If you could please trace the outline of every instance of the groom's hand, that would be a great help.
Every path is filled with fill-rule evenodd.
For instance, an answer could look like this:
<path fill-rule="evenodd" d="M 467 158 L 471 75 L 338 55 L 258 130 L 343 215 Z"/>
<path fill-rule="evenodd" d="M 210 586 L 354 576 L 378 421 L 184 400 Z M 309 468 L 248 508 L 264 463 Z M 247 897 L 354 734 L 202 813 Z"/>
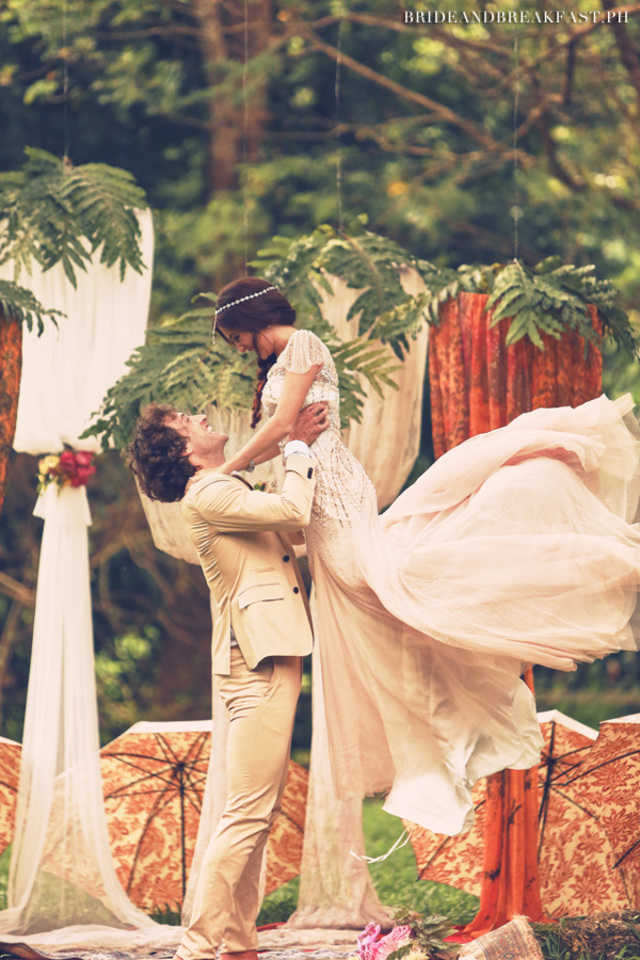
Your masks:
<path fill-rule="evenodd" d="M 299 415 L 289 436 L 289 440 L 300 440 L 310 446 L 314 443 L 317 438 L 329 425 L 328 408 L 328 404 L 324 402 L 316 402 L 306 407 Z"/>

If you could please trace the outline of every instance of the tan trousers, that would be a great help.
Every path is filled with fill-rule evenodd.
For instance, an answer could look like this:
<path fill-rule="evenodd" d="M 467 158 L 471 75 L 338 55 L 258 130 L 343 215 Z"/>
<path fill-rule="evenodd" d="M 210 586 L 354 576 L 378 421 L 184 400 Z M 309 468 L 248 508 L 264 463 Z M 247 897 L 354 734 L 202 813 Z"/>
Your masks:
<path fill-rule="evenodd" d="M 231 649 L 231 675 L 216 677 L 219 693 L 230 715 L 227 755 L 227 800 L 225 810 L 205 854 L 196 890 L 191 922 L 184 935 L 177 955 L 184 960 L 204 960 L 215 957 L 219 946 L 227 953 L 257 948 L 255 921 L 259 908 L 259 884 L 262 856 L 271 826 L 278 812 L 286 780 L 295 712 L 301 681 L 301 659 L 297 657 L 275 657 L 264 659 L 253 672 L 248 669 L 238 647 Z"/>

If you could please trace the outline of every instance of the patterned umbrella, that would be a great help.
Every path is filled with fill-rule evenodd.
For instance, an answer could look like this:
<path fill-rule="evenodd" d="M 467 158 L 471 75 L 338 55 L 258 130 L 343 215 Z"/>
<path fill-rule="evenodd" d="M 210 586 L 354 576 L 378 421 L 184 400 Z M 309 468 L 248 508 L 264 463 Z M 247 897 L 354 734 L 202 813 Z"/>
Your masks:
<path fill-rule="evenodd" d="M 12 841 L 14 828 L 16 802 L 19 779 L 21 756 L 21 745 L 16 742 L 0 737 L 0 854 L 4 851 Z"/>
<path fill-rule="evenodd" d="M 555 710 L 538 714 L 546 744 L 539 769 L 540 807 L 539 858 L 541 892 L 545 915 L 551 918 L 634 907 L 640 903 L 640 882 L 636 876 L 640 853 L 640 817 L 634 805 L 640 779 L 640 722 L 640 717 L 602 724 L 596 743 L 596 732 Z M 476 818 L 472 831 L 457 837 L 447 837 L 407 824 L 418 866 L 419 879 L 438 880 L 479 896 L 482 884 L 482 859 L 486 781 L 481 780 L 473 788 Z M 625 861 L 628 865 L 628 880 L 621 868 Z"/>
<path fill-rule="evenodd" d="M 286 786 L 282 800 L 281 811 L 272 828 L 266 850 L 265 896 L 299 874 L 301 869 L 304 830 L 309 774 L 307 770 L 290 760 Z"/>
<path fill-rule="evenodd" d="M 211 747 L 211 721 L 175 723 L 138 723 L 100 751 L 108 832 L 119 879 L 133 903 L 147 911 L 180 905 L 183 900 L 200 818 Z M 307 772 L 292 762 L 280 816 L 275 822 L 267 848 L 266 893 L 297 875 L 300 869 L 307 781 Z"/>
<path fill-rule="evenodd" d="M 638 805 L 638 794 L 640 787 L 640 713 L 602 723 L 595 744 L 584 761 L 578 768 L 563 775 L 558 782 L 558 788 L 573 804 L 594 812 L 610 846 L 613 860 L 612 866 L 620 892 L 620 901 L 634 909 L 640 908 L 640 809 Z M 584 884 L 600 885 L 603 879 L 601 869 L 597 866 L 602 854 L 592 841 L 590 846 L 583 842 L 576 850 L 584 866 Z"/>

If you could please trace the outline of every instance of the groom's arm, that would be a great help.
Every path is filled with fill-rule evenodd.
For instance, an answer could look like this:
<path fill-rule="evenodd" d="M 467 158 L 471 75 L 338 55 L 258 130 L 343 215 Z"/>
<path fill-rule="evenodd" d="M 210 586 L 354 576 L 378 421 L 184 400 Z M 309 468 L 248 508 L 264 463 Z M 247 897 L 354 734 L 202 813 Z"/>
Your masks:
<path fill-rule="evenodd" d="M 249 490 L 239 479 L 229 475 L 212 473 L 208 478 L 200 481 L 186 499 L 185 509 L 195 512 L 222 532 L 267 531 L 277 531 L 292 532 L 308 526 L 315 483 L 315 466 L 310 457 L 299 452 L 292 452 L 286 458 L 284 483 L 280 494 Z"/>

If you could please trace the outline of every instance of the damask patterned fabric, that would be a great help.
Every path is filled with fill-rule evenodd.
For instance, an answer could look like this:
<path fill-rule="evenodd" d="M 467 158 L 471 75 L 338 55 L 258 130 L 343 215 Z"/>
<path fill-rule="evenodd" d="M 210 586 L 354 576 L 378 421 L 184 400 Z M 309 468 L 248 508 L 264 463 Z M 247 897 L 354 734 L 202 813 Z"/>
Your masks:
<path fill-rule="evenodd" d="M 19 778 L 21 751 L 21 745 L 13 741 L 0 737 L 0 854 L 8 847 L 13 837 L 15 814 L 15 809 Z"/>

